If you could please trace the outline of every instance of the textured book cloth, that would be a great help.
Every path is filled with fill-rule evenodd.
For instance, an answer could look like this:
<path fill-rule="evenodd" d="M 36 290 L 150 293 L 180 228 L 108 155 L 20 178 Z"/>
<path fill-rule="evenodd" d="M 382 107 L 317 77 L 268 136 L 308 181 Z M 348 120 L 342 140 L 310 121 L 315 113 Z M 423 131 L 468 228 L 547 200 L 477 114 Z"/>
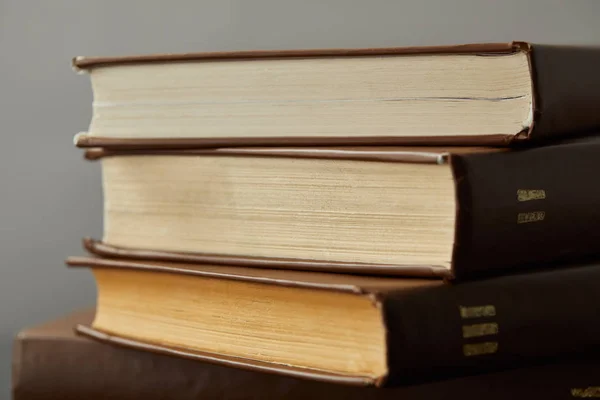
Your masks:
<path fill-rule="evenodd" d="M 428 279 L 376 277 L 207 265 L 92 258 L 70 258 L 67 263 L 73 267 L 91 267 L 98 286 L 98 312 L 92 325 L 79 327 L 80 332 L 100 340 L 137 348 L 297 377 L 307 376 L 324 381 L 360 385 L 393 386 L 433 380 L 442 377 L 468 375 L 538 362 L 547 358 L 593 352 L 600 348 L 600 326 L 592 317 L 600 314 L 597 285 L 600 275 L 600 265 L 588 265 L 454 284 Z"/>
<path fill-rule="evenodd" d="M 90 72 L 95 97 L 93 118 L 87 134 L 78 137 L 77 144 L 86 147 L 151 147 L 332 144 L 436 144 L 505 145 L 518 141 L 566 136 L 600 126 L 600 118 L 595 106 L 600 100 L 600 52 L 598 48 L 543 45 L 514 42 L 506 43 L 426 47 L 171 54 L 122 57 L 79 57 L 74 60 L 75 69 Z"/>
<path fill-rule="evenodd" d="M 172 399 L 183 400 L 218 399 L 260 400 L 269 399 L 303 400 L 308 399 L 428 400 L 483 399 L 491 400 L 522 399 L 561 400 L 600 397 L 600 362 L 592 360 L 567 360 L 547 365 L 397 389 L 383 389 L 363 388 L 317 382 L 249 371 L 117 347 L 75 336 L 72 327 L 78 324 L 88 324 L 93 317 L 93 311 L 82 311 L 48 323 L 22 331 L 15 339 L 13 365 L 13 400 L 79 400 L 83 399 L 144 400 Z"/>

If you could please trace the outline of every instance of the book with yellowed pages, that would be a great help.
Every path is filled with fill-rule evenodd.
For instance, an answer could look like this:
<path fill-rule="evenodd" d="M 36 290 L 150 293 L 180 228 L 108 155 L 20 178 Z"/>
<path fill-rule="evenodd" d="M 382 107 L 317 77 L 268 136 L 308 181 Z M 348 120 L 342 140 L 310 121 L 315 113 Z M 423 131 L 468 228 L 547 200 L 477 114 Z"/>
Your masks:
<path fill-rule="evenodd" d="M 431 47 L 226 52 L 222 53 L 170 54 L 122 57 L 76 57 L 73 62 L 75 69 L 90 73 L 94 93 L 93 116 L 88 132 L 77 139 L 78 145 L 89 147 L 155 147 L 320 144 L 418 144 L 505 145 L 515 142 L 564 136 L 600 127 L 600 115 L 595 107 L 600 101 L 600 48 L 542 45 L 514 42 Z"/>
<path fill-rule="evenodd" d="M 87 156 L 102 162 L 104 195 L 104 236 L 102 242 L 87 240 L 87 247 L 99 255 L 237 265 L 371 274 L 432 276 L 454 279 L 499 272 L 520 271 L 540 263 L 563 261 L 597 254 L 600 226 L 600 186 L 590 183 L 590 172 L 600 169 L 600 140 L 579 140 L 574 142 L 526 149 L 403 147 L 224 148 L 208 150 L 89 150 Z"/>
<path fill-rule="evenodd" d="M 597 285 L 600 275 L 600 264 L 572 265 L 564 269 L 555 269 L 455 284 L 429 279 L 378 277 L 209 265 L 77 257 L 66 260 L 71 267 L 91 267 L 98 287 L 96 315 L 93 324 L 78 326 L 79 333 L 93 338 L 143 350 L 218 363 L 234 367 L 347 384 L 379 386 L 390 386 L 528 365 L 551 357 L 590 353 L 600 348 L 600 325 L 594 317 L 600 313 Z"/>

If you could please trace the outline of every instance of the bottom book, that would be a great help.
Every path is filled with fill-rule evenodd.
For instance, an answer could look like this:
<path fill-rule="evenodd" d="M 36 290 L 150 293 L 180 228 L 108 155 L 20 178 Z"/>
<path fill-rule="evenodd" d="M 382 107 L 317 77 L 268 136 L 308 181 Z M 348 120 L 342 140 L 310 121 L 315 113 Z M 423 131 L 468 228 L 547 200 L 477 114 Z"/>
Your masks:
<path fill-rule="evenodd" d="M 93 318 L 93 310 L 85 310 L 39 326 L 22 331 L 15 340 L 13 363 L 13 400 L 54 399 L 146 399 L 321 399 L 463 399 L 555 399 L 600 398 L 600 360 L 572 360 L 545 365 L 414 386 L 390 389 L 365 388 L 318 382 L 238 369 L 122 348 L 90 340 L 74 334 L 73 327 L 78 324 L 89 324 Z"/>

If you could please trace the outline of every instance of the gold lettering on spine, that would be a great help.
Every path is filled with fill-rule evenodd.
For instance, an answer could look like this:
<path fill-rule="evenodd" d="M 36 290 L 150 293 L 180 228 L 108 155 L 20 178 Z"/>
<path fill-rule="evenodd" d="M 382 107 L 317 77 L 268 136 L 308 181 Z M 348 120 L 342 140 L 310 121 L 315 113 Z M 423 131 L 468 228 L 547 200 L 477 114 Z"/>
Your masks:
<path fill-rule="evenodd" d="M 499 328 L 497 323 L 480 323 L 482 324 L 464 325 L 462 326 L 463 338 L 469 338 L 485 336 L 498 334 Z"/>
<path fill-rule="evenodd" d="M 496 353 L 498 350 L 498 342 L 482 342 L 484 343 L 466 344 L 463 345 L 463 354 L 468 357 L 474 356 L 478 356 L 483 355 Z"/>
<path fill-rule="evenodd" d="M 600 398 L 600 385 L 595 387 L 579 388 L 575 388 L 571 389 L 571 393 L 572 397 L 579 398 Z"/>
<path fill-rule="evenodd" d="M 488 317 L 492 317 L 496 316 L 496 310 L 494 305 L 485 305 L 481 306 L 459 306 L 460 314 L 462 319 L 481 318 Z"/>
<path fill-rule="evenodd" d="M 517 216 L 517 224 L 519 224 L 537 222 L 543 221 L 545 218 L 545 212 L 543 211 L 534 211 L 536 212 L 519 213 Z"/>
<path fill-rule="evenodd" d="M 477 338 L 484 336 L 497 335 L 499 332 L 499 324 L 495 322 L 484 322 L 478 323 L 462 325 L 462 335 L 463 339 Z M 463 343 L 462 349 L 464 356 L 469 357 L 497 353 L 499 345 L 497 341 L 490 341 L 479 343 Z M 479 306 L 459 306 L 461 319 L 490 318 L 496 316 L 496 309 L 494 305 L 481 305 Z"/>
<path fill-rule="evenodd" d="M 536 200 L 541 200 L 546 198 L 546 194 L 545 190 L 540 189 L 532 190 L 521 189 L 517 190 L 517 199 L 520 203 L 521 202 Z"/>

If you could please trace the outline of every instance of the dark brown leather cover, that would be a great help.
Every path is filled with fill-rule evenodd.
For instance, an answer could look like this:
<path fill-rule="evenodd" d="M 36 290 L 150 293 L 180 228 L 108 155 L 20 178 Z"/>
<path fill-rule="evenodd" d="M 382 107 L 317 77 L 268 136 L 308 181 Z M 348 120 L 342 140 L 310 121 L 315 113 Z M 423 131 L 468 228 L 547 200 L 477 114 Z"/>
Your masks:
<path fill-rule="evenodd" d="M 460 145 L 479 146 L 506 146 L 516 139 L 514 135 L 459 136 L 427 137 L 414 136 L 398 137 L 379 137 L 375 136 L 361 137 L 295 137 L 283 136 L 275 138 L 269 137 L 201 138 L 114 138 L 79 133 L 74 140 L 76 146 L 80 148 L 95 148 L 99 147 L 108 149 L 127 150 L 200 149 L 221 147 L 284 146 L 329 146 L 342 145 L 365 146 L 369 145 L 388 146 L 410 145 L 415 146 L 456 146 Z"/>
<path fill-rule="evenodd" d="M 498 148 L 464 147 L 370 147 L 235 148 L 178 150 L 118 150 L 96 149 L 87 151 L 88 158 L 93 159 L 110 156 L 165 154 L 188 156 L 210 155 L 256 157 L 292 157 L 353 160 L 371 162 L 449 163 L 452 169 L 456 186 L 457 205 L 454 252 L 450 271 L 443 266 L 427 265 L 386 265 L 334 262 L 326 260 L 307 260 L 255 258 L 215 254 L 169 253 L 160 249 L 150 250 L 129 249 L 90 240 L 85 240 L 85 245 L 91 252 L 107 257 L 124 257 L 186 262 L 204 262 L 259 267 L 335 271 L 347 273 L 388 274 L 463 279 L 484 274 L 528 268 L 536 264 L 562 261 L 597 255 L 600 251 L 600 206 L 600 186 L 595 183 L 591 174 L 600 168 L 600 140 L 591 137 L 563 143 L 538 147 L 524 147 L 510 151 Z"/>
<path fill-rule="evenodd" d="M 85 151 L 85 158 L 89 160 L 96 160 L 106 157 L 126 155 L 193 155 L 265 157 L 300 158 L 331 159 L 338 159 L 362 161 L 379 161 L 435 164 L 444 164 L 451 153 L 456 154 L 484 153 L 508 151 L 504 148 L 476 147 L 437 147 L 429 146 L 425 147 L 407 146 L 347 146 L 333 147 L 329 146 L 291 147 L 229 147 L 204 149 L 166 148 L 146 149 L 133 147 L 138 141 L 131 139 L 131 147 L 117 149 L 105 148 L 93 148 Z"/>
<path fill-rule="evenodd" d="M 225 399 L 236 400 L 293 399 L 397 400 L 401 399 L 426 400 L 486 399 L 490 400 L 523 399 L 562 400 L 587 397 L 600 392 L 600 363 L 593 359 L 555 361 L 551 364 L 408 387 L 389 389 L 363 388 L 291 378 L 245 370 L 103 344 L 74 334 L 72 327 L 79 324 L 87 325 L 93 320 L 93 309 L 70 315 L 49 323 L 24 330 L 15 338 L 13 358 L 13 400 L 78 400 L 85 399 L 142 400 L 175 399 L 180 400 Z"/>
<path fill-rule="evenodd" d="M 83 147 L 132 148 L 173 148 L 243 146 L 255 146 L 334 145 L 338 144 L 355 145 L 375 144 L 384 145 L 412 144 L 417 145 L 494 145 L 503 146 L 528 139 L 540 140 L 552 137 L 569 136 L 574 132 L 585 131 L 600 127 L 600 113 L 596 112 L 595 104 L 600 103 L 600 75 L 596 72 L 600 66 L 600 47 L 538 45 L 522 42 L 443 46 L 387 48 L 299 50 L 226 52 L 145 55 L 120 57 L 77 57 L 73 59 L 73 67 L 79 71 L 112 65 L 193 61 L 200 62 L 239 59 L 268 59 L 360 56 L 395 56 L 421 54 L 490 54 L 524 52 L 529 56 L 534 96 L 533 103 L 533 122 L 530 127 L 510 135 L 501 134 L 493 135 L 437 137 L 364 137 L 351 138 L 329 137 L 310 138 L 304 137 L 256 138 L 139 139 L 119 139 L 82 135 L 77 138 L 76 146 Z"/>
<path fill-rule="evenodd" d="M 269 369 L 265 364 L 243 359 L 234 360 L 236 366 L 298 377 L 309 376 L 313 379 L 363 385 L 393 386 L 457 376 L 471 375 L 489 371 L 527 365 L 552 357 L 600 351 L 600 324 L 596 323 L 595 315 L 600 315 L 600 303 L 597 299 L 597 283 L 600 278 L 600 265 L 572 265 L 567 268 L 453 284 L 435 280 L 390 278 L 206 265 L 178 264 L 163 262 L 131 261 L 80 257 L 67 259 L 67 264 L 74 267 L 130 269 L 158 273 L 174 273 L 223 279 L 249 281 L 269 285 L 289 286 L 345 292 L 368 297 L 382 309 L 387 332 L 387 345 L 388 375 L 376 379 L 360 376 L 342 376 L 319 371 L 298 370 L 292 367 L 272 365 Z M 208 355 L 128 340 L 107 335 L 82 327 L 80 333 L 119 344 L 189 358 L 232 365 L 232 360 L 215 354 Z"/>
<path fill-rule="evenodd" d="M 163 54 L 105 57 L 91 57 L 77 56 L 72 61 L 73 67 L 77 70 L 83 70 L 114 65 L 175 62 L 192 61 L 212 61 L 258 59 L 305 58 L 338 57 L 345 57 L 350 56 L 355 57 L 423 54 L 437 54 L 441 53 L 456 54 L 487 53 L 508 53 L 519 51 L 521 47 L 527 48 L 528 44 L 517 42 L 511 43 L 487 43 L 444 46 L 401 47 L 383 48 L 333 49 L 275 50 L 264 50 L 217 52 L 184 53 L 180 54 Z"/>
<path fill-rule="evenodd" d="M 405 265 L 399 266 L 383 264 L 336 262 L 282 258 L 250 257 L 235 256 L 218 254 L 170 252 L 166 251 L 133 249 L 113 246 L 91 238 L 83 238 L 83 245 L 90 253 L 107 258 L 118 258 L 155 261 L 161 261 L 185 263 L 197 263 L 219 265 L 232 265 L 255 268 L 282 269 L 323 272 L 331 272 L 364 275 L 394 275 L 452 279 L 452 273 L 448 268 L 440 266 L 417 265 L 413 266 Z"/>

